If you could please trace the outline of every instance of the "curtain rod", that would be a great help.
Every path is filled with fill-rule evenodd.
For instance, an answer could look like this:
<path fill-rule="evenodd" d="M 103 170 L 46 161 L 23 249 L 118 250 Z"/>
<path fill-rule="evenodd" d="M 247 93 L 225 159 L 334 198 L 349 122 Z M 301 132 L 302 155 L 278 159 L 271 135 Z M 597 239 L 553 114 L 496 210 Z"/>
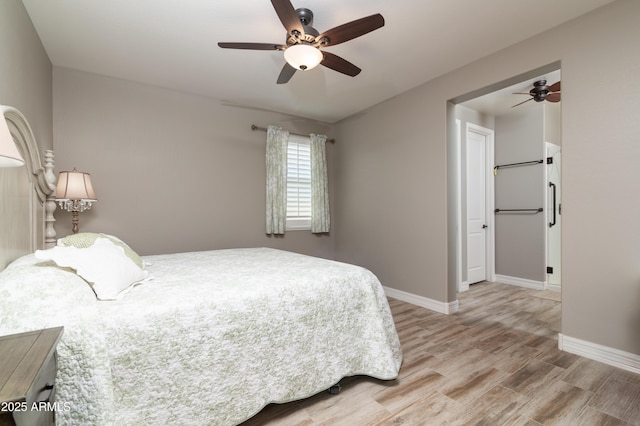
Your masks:
<path fill-rule="evenodd" d="M 254 124 L 251 125 L 251 130 L 255 131 L 258 130 L 267 132 L 267 128 L 258 126 Z M 310 135 L 306 135 L 297 133 L 291 133 L 290 131 L 290 134 L 294 134 L 293 135 L 306 137 Z M 335 143 L 335 139 L 327 139 L 327 142 L 334 143 Z"/>

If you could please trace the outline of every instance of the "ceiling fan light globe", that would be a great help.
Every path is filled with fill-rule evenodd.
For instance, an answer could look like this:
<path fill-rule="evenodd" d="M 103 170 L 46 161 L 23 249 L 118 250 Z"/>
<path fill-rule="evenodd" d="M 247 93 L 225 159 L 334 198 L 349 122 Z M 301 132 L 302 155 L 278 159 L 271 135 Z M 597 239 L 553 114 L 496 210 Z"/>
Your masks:
<path fill-rule="evenodd" d="M 288 47 L 284 52 L 285 59 L 290 65 L 298 70 L 309 70 L 314 68 L 319 65 L 323 58 L 322 52 L 318 48 L 304 44 L 299 44 Z"/>

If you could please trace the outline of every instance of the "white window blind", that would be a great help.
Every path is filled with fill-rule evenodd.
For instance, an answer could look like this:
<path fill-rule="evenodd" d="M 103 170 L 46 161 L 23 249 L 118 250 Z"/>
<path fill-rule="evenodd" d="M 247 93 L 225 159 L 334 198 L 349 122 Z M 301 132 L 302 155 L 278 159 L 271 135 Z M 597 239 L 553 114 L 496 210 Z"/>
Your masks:
<path fill-rule="evenodd" d="M 286 230 L 309 230 L 311 226 L 311 173 L 310 142 L 309 138 L 294 135 L 290 135 L 288 144 L 287 165 L 287 211 Z"/>

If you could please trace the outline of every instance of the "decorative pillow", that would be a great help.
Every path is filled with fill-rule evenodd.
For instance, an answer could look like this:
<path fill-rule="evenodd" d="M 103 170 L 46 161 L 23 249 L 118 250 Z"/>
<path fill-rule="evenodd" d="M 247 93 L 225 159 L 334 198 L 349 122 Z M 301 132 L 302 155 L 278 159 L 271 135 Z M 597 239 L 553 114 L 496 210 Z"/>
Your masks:
<path fill-rule="evenodd" d="M 35 257 L 42 260 L 52 260 L 59 266 L 72 268 L 80 276 L 90 283 L 99 300 L 114 300 L 126 292 L 135 284 L 145 279 L 148 273 L 139 267 L 126 255 L 123 247 L 115 244 L 108 238 L 98 237 L 90 247 L 83 248 L 59 246 L 46 250 L 36 250 Z"/>
<path fill-rule="evenodd" d="M 65 247 L 88 248 L 94 245 L 97 238 L 106 238 L 116 245 L 122 247 L 126 255 L 140 268 L 144 268 L 144 264 L 140 256 L 125 243 L 120 239 L 114 236 L 101 233 L 78 233 L 69 235 L 63 238 L 58 239 L 57 244 L 59 246 Z"/>

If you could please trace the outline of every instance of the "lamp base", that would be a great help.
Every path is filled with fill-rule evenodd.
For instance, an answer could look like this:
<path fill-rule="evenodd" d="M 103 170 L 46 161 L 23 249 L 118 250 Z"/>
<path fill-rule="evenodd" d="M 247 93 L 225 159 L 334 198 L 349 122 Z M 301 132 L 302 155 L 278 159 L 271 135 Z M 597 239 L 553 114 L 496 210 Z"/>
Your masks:
<path fill-rule="evenodd" d="M 72 232 L 75 234 L 79 232 L 79 212 L 77 211 L 72 211 Z"/>

